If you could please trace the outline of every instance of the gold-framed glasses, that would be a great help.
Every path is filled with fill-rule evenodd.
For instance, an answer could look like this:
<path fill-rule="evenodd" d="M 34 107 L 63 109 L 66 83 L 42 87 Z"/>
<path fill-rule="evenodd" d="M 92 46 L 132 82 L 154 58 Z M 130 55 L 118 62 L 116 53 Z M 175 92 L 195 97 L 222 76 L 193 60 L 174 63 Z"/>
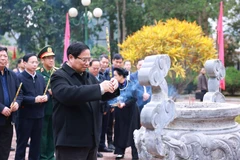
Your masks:
<path fill-rule="evenodd" d="M 76 58 L 82 60 L 82 62 L 86 63 L 91 61 L 91 57 L 84 58 L 78 57 Z"/>

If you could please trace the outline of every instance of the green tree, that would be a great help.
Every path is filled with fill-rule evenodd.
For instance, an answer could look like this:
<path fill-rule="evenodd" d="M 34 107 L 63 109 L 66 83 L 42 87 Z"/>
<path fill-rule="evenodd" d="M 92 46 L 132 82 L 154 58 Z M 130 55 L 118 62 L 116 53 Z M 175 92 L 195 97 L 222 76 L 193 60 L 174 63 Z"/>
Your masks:
<path fill-rule="evenodd" d="M 10 43 L 4 36 L 0 35 L 0 44 L 3 45 L 10 45 Z"/>
<path fill-rule="evenodd" d="M 97 58 L 98 59 L 100 55 L 105 54 L 107 55 L 108 53 L 107 49 L 105 47 L 98 45 L 96 45 L 92 48 L 91 53 L 93 58 Z"/>
<path fill-rule="evenodd" d="M 211 18 L 215 20 L 218 18 L 219 10 L 219 4 L 221 0 L 196 0 L 192 1 L 186 0 L 160 0 L 162 1 L 156 0 L 146 0 L 144 1 L 145 5 L 145 13 L 144 18 L 145 22 L 149 24 L 153 24 L 155 22 L 152 20 L 164 20 L 162 21 L 172 18 L 176 18 L 180 20 L 185 20 L 191 22 L 192 22 L 196 21 L 202 28 L 205 34 L 208 35 L 211 33 L 209 25 L 208 19 Z M 235 0 L 225 0 L 224 7 L 225 15 L 229 14 L 228 13 L 228 11 L 234 4 Z"/>
<path fill-rule="evenodd" d="M 56 1 L 52 0 L 48 1 L 44 1 L 36 0 L 38 1 L 22 0 L 21 1 L 15 0 L 2 0 L 0 13 L 2 16 L 0 22 L 1 34 L 4 34 L 6 32 L 10 32 L 17 40 L 19 50 L 24 53 L 33 52 L 37 53 L 46 43 L 51 44 L 55 50 L 56 56 L 58 60 L 62 58 L 63 46 L 63 42 L 65 22 L 65 16 L 64 16 L 67 11 L 69 7 L 64 0 L 60 0 Z M 16 33 L 20 36 L 18 37 L 13 33 Z"/>
<path fill-rule="evenodd" d="M 226 70 L 226 74 L 225 78 L 226 82 L 226 90 L 230 95 L 234 95 L 236 92 L 240 90 L 240 80 L 239 82 L 240 77 L 240 73 L 236 68 L 232 67 L 228 67 Z"/>

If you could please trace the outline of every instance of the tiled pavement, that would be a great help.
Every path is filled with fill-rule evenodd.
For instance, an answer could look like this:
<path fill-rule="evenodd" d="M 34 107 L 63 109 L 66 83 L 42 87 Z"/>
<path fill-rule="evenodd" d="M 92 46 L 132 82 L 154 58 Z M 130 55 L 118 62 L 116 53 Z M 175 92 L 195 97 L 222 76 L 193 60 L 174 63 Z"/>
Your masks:
<path fill-rule="evenodd" d="M 103 153 L 103 158 L 98 158 L 98 160 L 114 160 L 116 155 L 115 155 L 112 153 Z M 240 104 L 240 97 L 226 97 L 227 104 L 228 103 Z M 127 148 L 125 155 L 124 160 L 131 160 L 132 156 L 131 158 L 131 148 L 129 148 L 131 147 Z M 188 96 L 183 96 L 178 99 L 178 101 L 189 101 L 189 96 L 191 100 L 194 96 L 195 95 L 190 95 Z M 16 148 L 16 140 L 15 131 L 14 134 L 12 142 L 12 147 Z M 11 151 L 13 152 L 10 152 L 9 160 L 14 160 L 15 155 L 15 151 Z M 27 160 L 28 152 L 29 147 L 28 149 L 27 147 L 26 156 L 26 160 Z M 200 100 L 195 100 L 196 102 Z"/>
<path fill-rule="evenodd" d="M 114 160 L 116 155 L 115 155 L 112 153 L 101 153 L 103 154 L 103 158 L 98 158 L 98 160 Z M 131 147 L 127 148 L 125 155 L 124 160 L 131 160 L 131 148 L 129 148 Z M 12 142 L 12 147 L 16 149 L 16 140 L 15 131 L 14 134 Z M 15 155 L 15 151 L 11 151 L 10 153 L 9 160 L 14 160 Z M 27 160 L 29 148 L 27 147 L 26 153 L 26 157 L 25 159 Z"/>
<path fill-rule="evenodd" d="M 116 155 L 115 155 L 112 153 L 101 153 L 103 154 L 103 158 L 98 158 L 98 160 L 114 160 Z M 131 147 L 127 148 L 125 155 L 124 160 L 131 160 L 132 156 L 131 158 L 131 148 L 129 148 Z M 15 132 L 14 130 L 14 134 L 12 142 L 12 147 L 16 149 L 16 139 Z M 15 155 L 15 151 L 11 151 L 10 153 L 9 160 L 14 160 Z M 27 160 L 29 148 L 27 147 L 26 153 L 26 157 L 25 159 Z"/>

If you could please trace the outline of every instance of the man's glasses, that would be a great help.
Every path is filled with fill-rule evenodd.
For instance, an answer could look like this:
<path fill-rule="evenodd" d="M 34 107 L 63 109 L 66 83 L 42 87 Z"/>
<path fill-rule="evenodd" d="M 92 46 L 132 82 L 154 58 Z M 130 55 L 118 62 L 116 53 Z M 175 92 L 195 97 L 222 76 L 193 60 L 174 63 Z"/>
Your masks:
<path fill-rule="evenodd" d="M 32 61 L 30 62 L 26 62 L 32 65 L 37 64 L 38 66 L 39 62 L 37 61 Z"/>
<path fill-rule="evenodd" d="M 82 62 L 86 63 L 91 61 L 91 58 L 84 58 L 78 57 L 76 58 L 82 60 Z"/>

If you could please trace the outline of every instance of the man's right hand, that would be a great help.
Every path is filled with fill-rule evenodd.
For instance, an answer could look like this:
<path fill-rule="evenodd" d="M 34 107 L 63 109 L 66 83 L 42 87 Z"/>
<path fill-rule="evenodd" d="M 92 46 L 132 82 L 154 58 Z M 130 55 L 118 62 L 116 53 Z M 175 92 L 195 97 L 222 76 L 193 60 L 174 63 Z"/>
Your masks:
<path fill-rule="evenodd" d="M 4 108 L 1 113 L 5 116 L 7 117 L 10 116 L 11 112 L 11 109 L 7 107 L 4 107 Z"/>
<path fill-rule="evenodd" d="M 114 91 L 114 86 L 111 81 L 105 81 L 107 80 L 104 81 L 101 83 L 100 84 L 104 91 L 104 93 L 107 92 L 113 93 Z"/>

